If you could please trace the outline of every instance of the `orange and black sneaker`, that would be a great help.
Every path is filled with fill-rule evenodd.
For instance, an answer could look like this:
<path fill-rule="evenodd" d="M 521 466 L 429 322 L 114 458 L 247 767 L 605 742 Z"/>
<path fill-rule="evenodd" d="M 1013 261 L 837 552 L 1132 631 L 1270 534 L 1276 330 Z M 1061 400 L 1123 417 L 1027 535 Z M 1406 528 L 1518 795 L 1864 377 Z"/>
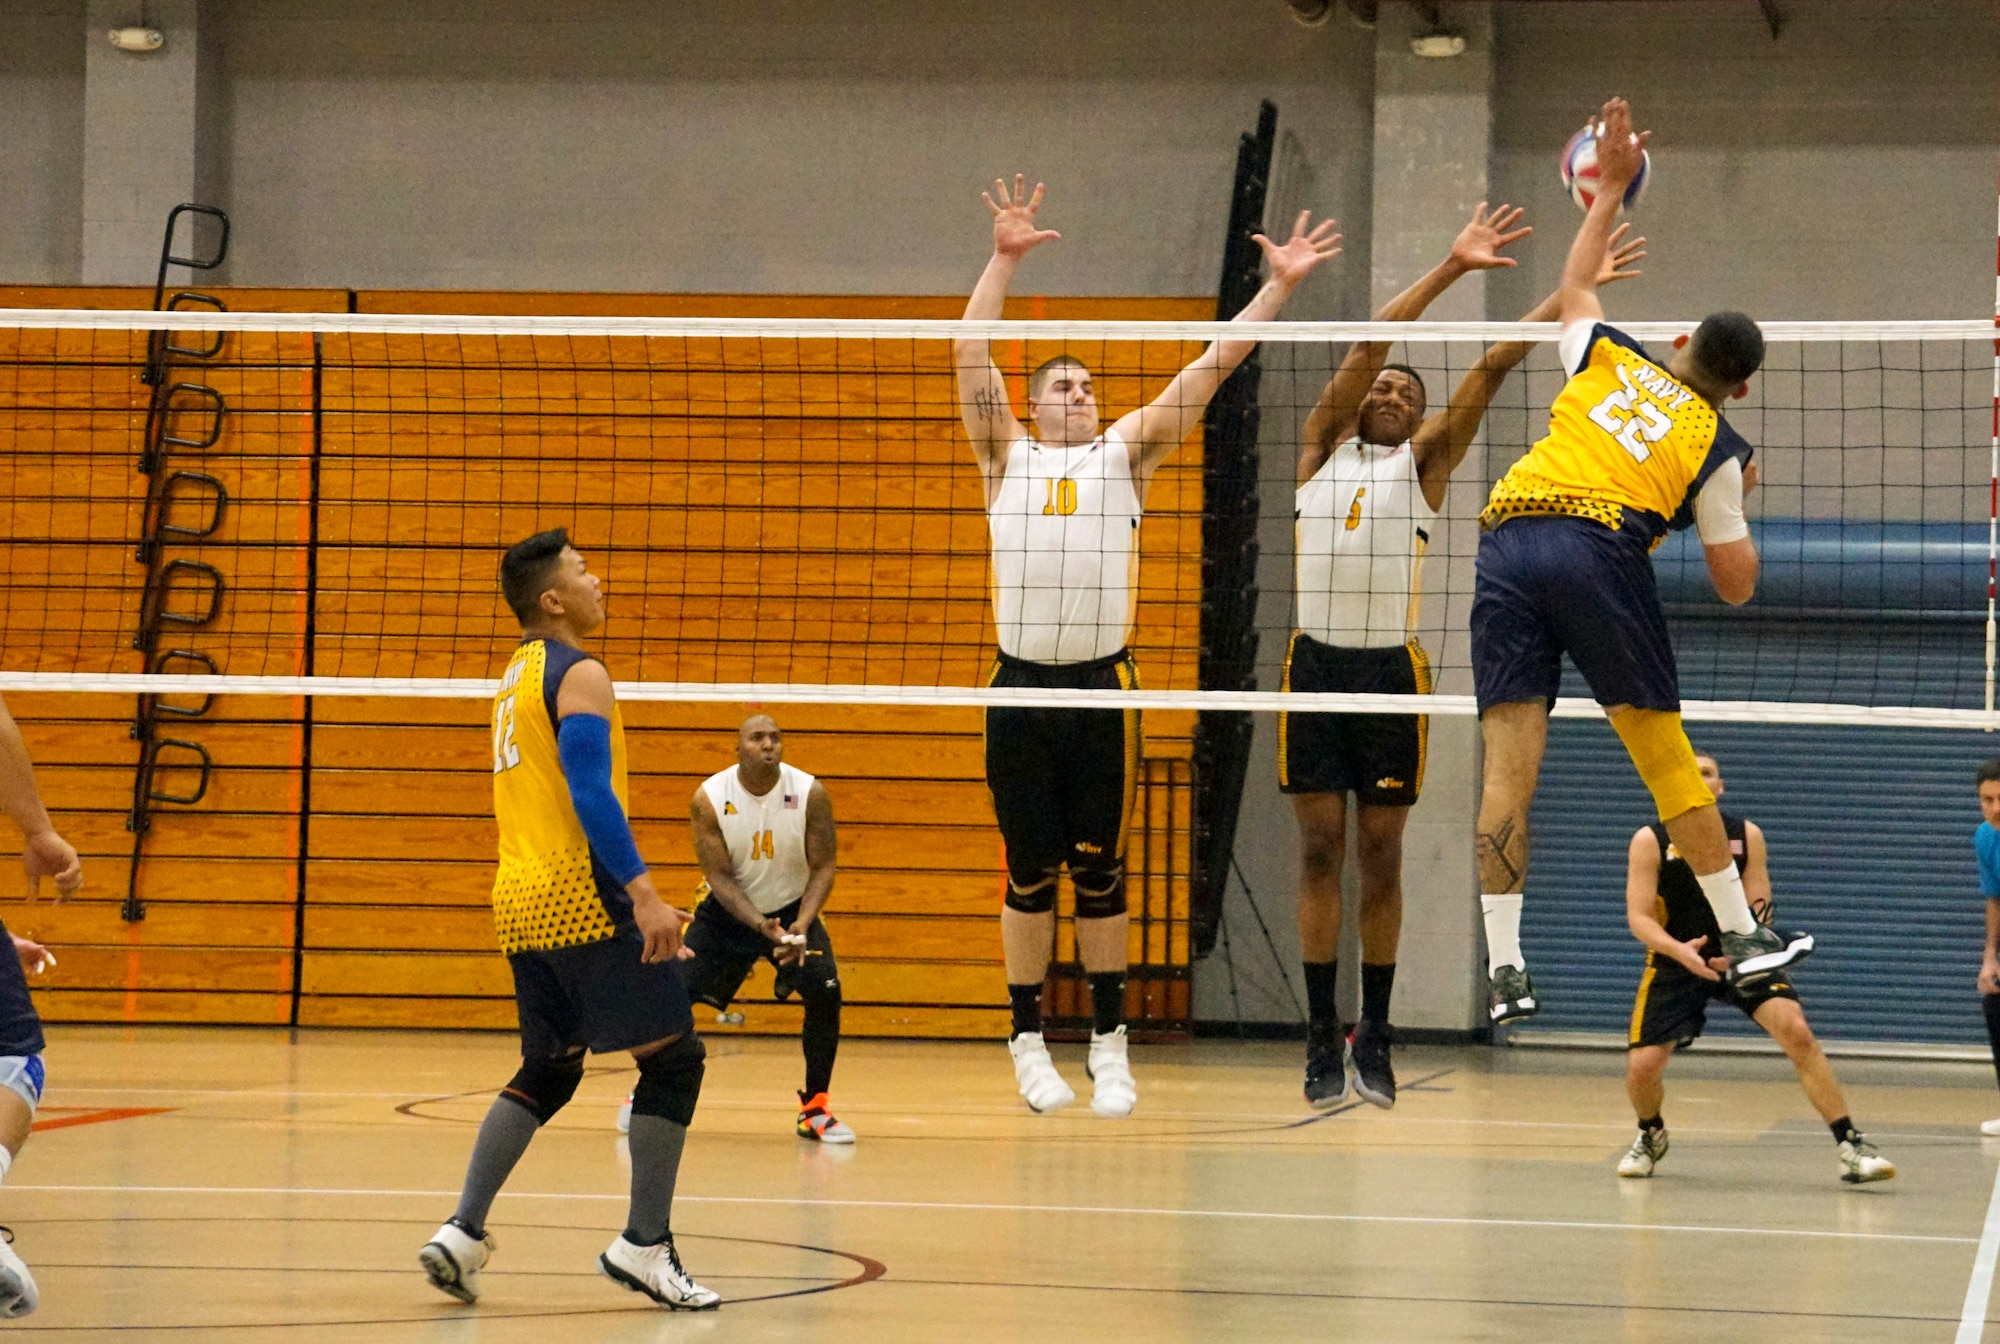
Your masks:
<path fill-rule="evenodd" d="M 857 1137 L 852 1129 L 832 1116 L 828 1095 L 823 1092 L 809 1098 L 802 1092 L 799 1094 L 801 1109 L 797 1119 L 797 1134 L 802 1138 L 830 1144 L 853 1144 Z"/>

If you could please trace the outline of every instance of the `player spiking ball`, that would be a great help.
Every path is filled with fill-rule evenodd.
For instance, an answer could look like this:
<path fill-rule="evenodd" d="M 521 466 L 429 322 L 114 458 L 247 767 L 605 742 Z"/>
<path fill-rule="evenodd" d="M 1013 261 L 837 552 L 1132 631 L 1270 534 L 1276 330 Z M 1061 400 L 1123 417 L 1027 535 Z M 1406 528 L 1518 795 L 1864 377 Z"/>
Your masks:
<path fill-rule="evenodd" d="M 1029 374 L 1026 427 L 1015 417 L 1008 389 L 983 337 L 954 343 L 961 415 L 986 488 L 999 651 L 991 686 L 1110 691 L 1138 685 L 1129 649 L 1139 521 L 1152 475 L 1200 421 L 1213 395 L 1255 346 L 1252 340 L 1218 340 L 1182 370 L 1155 399 L 1102 429 L 1091 371 L 1073 355 L 1058 355 Z M 1105 1118 L 1128 1116 L 1138 1097 L 1128 1061 L 1124 1000 L 1128 959 L 1124 856 L 1141 740 L 1139 715 L 1128 709 L 1006 707 L 986 710 L 986 774 L 1004 844 L 1008 879 L 1001 926 L 1012 1017 L 1010 1047 L 1021 1097 L 1038 1113 L 1069 1105 L 1075 1094 L 1053 1066 L 1042 1035 L 1040 994 L 1052 956 L 1058 875 L 1066 865 L 1075 891 L 1076 944 L 1091 987 L 1094 1024 L 1086 1070 L 1095 1083 L 1091 1109 Z M 1028 252 L 1060 235 L 1035 223 L 1045 190 L 1017 175 L 1012 190 L 999 180 L 984 200 L 993 218 L 993 253 L 964 310 L 967 320 L 999 319 L 1014 271 Z M 1310 271 L 1339 251 L 1334 225 L 1301 214 L 1284 244 L 1257 235 L 1270 276 L 1235 321 L 1271 321 Z"/>
<path fill-rule="evenodd" d="M 1809 934 L 1780 935 L 1753 918 L 1716 804 L 1681 724 L 1676 667 L 1649 553 L 1668 531 L 1697 527 L 1712 582 L 1723 601 L 1740 605 L 1754 595 L 1760 560 L 1744 514 L 1744 496 L 1756 483 L 1751 446 L 1721 417 L 1721 403 L 1743 392 L 1762 362 L 1765 342 L 1755 322 L 1739 312 L 1714 312 L 1663 364 L 1603 319 L 1598 273 L 1628 185 L 1640 170 L 1649 133 L 1635 133 L 1625 99 L 1606 102 L 1598 129 L 1599 189 L 1573 243 L 1561 281 L 1559 351 L 1568 380 L 1552 406 L 1549 432 L 1496 483 L 1483 514 L 1470 626 L 1485 762 L 1476 840 L 1491 978 L 1490 1017 L 1495 1024 L 1531 1017 L 1538 1007 L 1519 944 L 1522 895 L 1529 864 L 1528 817 L 1545 749 L 1548 714 L 1560 688 L 1562 655 L 1568 652 L 1628 750 L 1676 850 L 1688 860 L 1717 922 L 1727 982 L 1746 990 L 1812 952 Z"/>

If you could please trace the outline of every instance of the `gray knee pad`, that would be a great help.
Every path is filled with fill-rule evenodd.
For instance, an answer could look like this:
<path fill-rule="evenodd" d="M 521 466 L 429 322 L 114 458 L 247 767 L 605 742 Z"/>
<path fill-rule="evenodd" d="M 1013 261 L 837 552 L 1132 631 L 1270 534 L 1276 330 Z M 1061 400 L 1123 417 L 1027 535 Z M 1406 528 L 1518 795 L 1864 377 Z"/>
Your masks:
<path fill-rule="evenodd" d="M 1124 869 L 1121 863 L 1108 866 L 1071 869 L 1072 882 L 1075 892 L 1075 914 L 1078 919 L 1102 919 L 1124 914 L 1127 910 Z"/>
<path fill-rule="evenodd" d="M 656 1116 L 685 1126 L 691 1124 L 705 1071 L 705 1047 L 698 1037 L 689 1033 L 649 1056 L 639 1063 L 640 1078 L 633 1094 L 633 1114 Z"/>

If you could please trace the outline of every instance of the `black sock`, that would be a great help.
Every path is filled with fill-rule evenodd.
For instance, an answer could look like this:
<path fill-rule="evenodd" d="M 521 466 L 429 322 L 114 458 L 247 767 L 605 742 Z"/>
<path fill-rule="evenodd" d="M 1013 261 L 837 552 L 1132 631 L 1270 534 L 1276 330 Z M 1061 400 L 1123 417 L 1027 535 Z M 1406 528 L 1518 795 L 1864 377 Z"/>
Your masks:
<path fill-rule="evenodd" d="M 1829 1128 L 1836 1144 L 1849 1142 L 1859 1137 L 1859 1133 L 1852 1124 L 1850 1117 L 1844 1116 L 1830 1123 Z"/>
<path fill-rule="evenodd" d="M 1038 981 L 1032 984 L 1008 984 L 1008 990 L 1012 1014 L 1012 1036 L 1034 1033 L 1040 1033 L 1042 1029 L 1041 998 L 1043 983 Z"/>
<path fill-rule="evenodd" d="M 1325 962 L 1304 962 L 1303 967 L 1309 1016 L 1312 1022 L 1339 1022 L 1339 1016 L 1336 1004 L 1337 959 Z"/>
<path fill-rule="evenodd" d="M 838 994 L 817 994 L 805 1002 L 802 1032 L 802 1048 L 805 1065 L 805 1098 L 809 1100 L 829 1090 L 839 1044 L 841 1000 Z"/>
<path fill-rule="evenodd" d="M 1124 1022 L 1126 973 L 1122 971 L 1108 972 L 1092 972 L 1087 975 L 1092 998 L 1093 1014 L 1093 1030 L 1096 1034 L 1105 1035 L 1112 1033 Z"/>
<path fill-rule="evenodd" d="M 1641 1130 L 1655 1131 L 1664 1130 L 1664 1120 L 1658 1113 L 1649 1118 L 1641 1118 L 1638 1123 Z"/>
<path fill-rule="evenodd" d="M 1993 1054 L 1996 1071 L 1996 1076 L 2000 1076 L 2000 994 L 1982 994 L 1982 1005 Z"/>
<path fill-rule="evenodd" d="M 1396 963 L 1372 964 L 1363 961 L 1361 968 L 1362 990 L 1361 1018 L 1387 1026 L 1396 969 Z"/>

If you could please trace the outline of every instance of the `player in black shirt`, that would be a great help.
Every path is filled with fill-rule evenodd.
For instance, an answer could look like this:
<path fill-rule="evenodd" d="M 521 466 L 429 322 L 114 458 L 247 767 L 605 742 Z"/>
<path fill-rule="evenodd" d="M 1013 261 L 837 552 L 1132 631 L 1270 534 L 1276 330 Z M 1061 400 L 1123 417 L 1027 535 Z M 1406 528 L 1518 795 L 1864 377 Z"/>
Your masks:
<path fill-rule="evenodd" d="M 1639 1121 L 1639 1133 L 1617 1166 L 1621 1177 L 1649 1177 L 1668 1150 L 1668 1134 L 1661 1116 L 1664 1073 L 1674 1051 L 1702 1034 L 1708 1003 L 1724 1000 L 1745 1013 L 1779 1043 L 1794 1065 L 1807 1096 L 1833 1132 L 1843 1182 L 1858 1183 L 1890 1179 L 1897 1171 L 1851 1123 L 1842 1091 L 1808 1023 L 1785 971 L 1738 989 L 1723 982 L 1719 927 L 1691 868 L 1669 841 L 1664 827 L 1656 823 L 1637 830 L 1628 849 L 1627 911 L 1629 928 L 1649 950 L 1631 1018 L 1626 1087 Z M 1763 832 L 1754 824 L 1723 810 L 1724 829 L 1752 911 L 1763 925 L 1771 920 L 1771 888 Z M 1720 800 L 1725 787 L 1714 757 L 1697 753 L 1696 760 L 1708 789 Z"/>

